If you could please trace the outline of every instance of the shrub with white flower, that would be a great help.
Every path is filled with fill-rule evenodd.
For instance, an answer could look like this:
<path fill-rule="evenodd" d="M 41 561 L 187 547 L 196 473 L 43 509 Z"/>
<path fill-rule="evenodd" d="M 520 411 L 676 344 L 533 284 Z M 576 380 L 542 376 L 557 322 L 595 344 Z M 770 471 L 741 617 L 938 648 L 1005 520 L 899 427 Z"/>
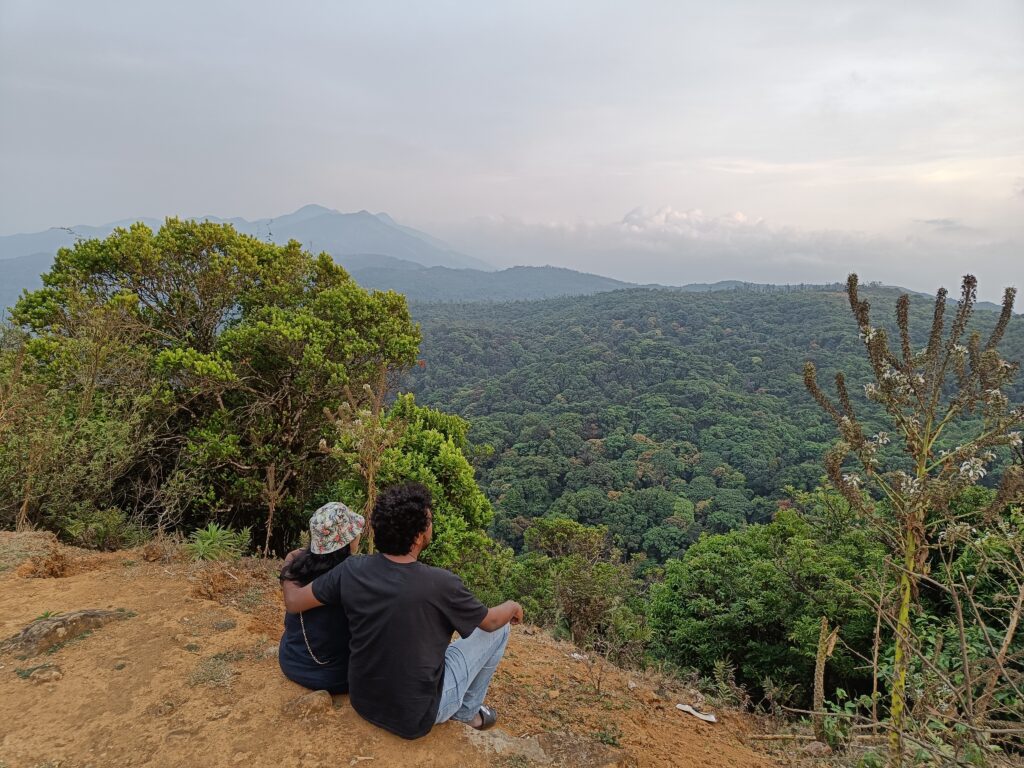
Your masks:
<path fill-rule="evenodd" d="M 976 457 L 963 462 L 960 466 L 959 473 L 961 478 L 965 477 L 969 479 L 973 482 L 976 482 L 984 477 L 987 473 L 981 458 Z"/>
<path fill-rule="evenodd" d="M 997 533 L 1010 505 L 1024 503 L 1024 467 L 1013 463 L 997 466 L 997 446 L 1022 447 L 1023 406 L 1011 407 L 1004 389 L 1019 367 L 1002 359 L 996 350 L 1012 317 L 1015 289 L 1007 289 L 998 321 L 986 341 L 969 326 L 976 300 L 977 283 L 973 276 L 965 276 L 952 323 L 946 325 L 947 294 L 944 288 L 937 292 L 929 341 L 923 350 L 913 343 L 910 327 L 910 297 L 900 295 L 896 310 L 899 344 L 891 346 L 885 330 L 871 325 L 868 302 L 859 296 L 857 275 L 851 275 L 846 288 L 874 378 L 863 385 L 865 397 L 883 409 L 888 428 L 869 437 L 852 406 L 843 372 L 834 377 L 838 398 L 835 402 L 819 387 L 815 365 L 806 363 L 804 379 L 808 391 L 837 425 L 841 439 L 825 456 L 825 467 L 833 486 L 843 494 L 852 509 L 870 523 L 887 544 L 893 568 L 891 577 L 897 584 L 895 605 L 882 606 L 895 645 L 889 675 L 890 764 L 904 764 L 904 730 L 917 725 L 905 719 L 905 702 L 918 700 L 911 661 L 921 656 L 918 632 L 919 585 L 924 578 L 937 579 L 929 559 L 938 547 L 948 546 L 968 535 L 972 541 Z M 992 501 L 972 514 L 983 530 L 975 532 L 963 528 L 951 501 L 993 473 L 1002 477 Z M 891 444 L 897 436 L 904 452 L 880 452 L 878 447 Z M 963 588 L 961 582 L 943 585 L 948 592 Z M 949 435 L 956 435 L 961 443 L 949 449 Z"/>

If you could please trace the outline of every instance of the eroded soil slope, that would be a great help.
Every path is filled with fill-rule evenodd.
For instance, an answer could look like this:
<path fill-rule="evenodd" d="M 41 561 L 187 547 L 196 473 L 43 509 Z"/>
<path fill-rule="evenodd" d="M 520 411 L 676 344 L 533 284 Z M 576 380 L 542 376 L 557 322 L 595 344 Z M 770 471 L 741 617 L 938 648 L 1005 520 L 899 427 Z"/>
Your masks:
<path fill-rule="evenodd" d="M 495 677 L 491 700 L 501 714 L 500 728 L 480 735 L 457 723 L 441 724 L 427 737 L 410 743 L 361 721 L 344 696 L 296 702 L 307 691 L 281 677 L 275 656 L 282 611 L 277 591 L 276 563 L 256 560 L 198 566 L 175 558 L 171 549 L 158 547 L 107 554 L 87 553 L 55 545 L 46 535 L 0 533 L 0 641 L 14 635 L 38 618 L 85 609 L 120 610 L 116 618 L 81 635 L 64 637 L 54 646 L 26 659 L 11 651 L 0 655 L 0 767 L 15 768 L 42 766 L 244 766 L 254 768 L 364 766 L 587 766 L 768 766 L 773 762 L 743 743 L 751 724 L 740 715 L 721 712 L 719 724 L 707 725 L 673 708 L 682 692 L 665 688 L 665 682 L 612 668 L 605 671 L 597 694 L 595 668 L 572 656 L 575 649 L 529 627 L 515 627 L 507 657 Z"/>

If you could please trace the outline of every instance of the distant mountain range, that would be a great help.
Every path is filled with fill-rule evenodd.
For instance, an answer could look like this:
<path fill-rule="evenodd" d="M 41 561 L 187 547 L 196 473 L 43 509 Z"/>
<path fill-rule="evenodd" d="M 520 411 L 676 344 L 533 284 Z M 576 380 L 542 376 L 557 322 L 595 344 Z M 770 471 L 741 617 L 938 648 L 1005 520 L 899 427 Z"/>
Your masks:
<path fill-rule="evenodd" d="M 381 254 L 425 265 L 488 270 L 493 268 L 484 262 L 457 252 L 445 243 L 423 232 L 398 224 L 386 213 L 373 214 L 366 211 L 344 213 L 317 205 L 307 205 L 290 214 L 251 221 L 240 218 L 226 219 L 214 216 L 196 217 L 200 220 L 231 224 L 240 232 L 281 244 L 293 239 L 299 241 L 309 250 L 316 252 L 326 251 L 336 257 L 354 254 Z M 41 232 L 0 237 L 0 260 L 37 255 L 53 255 L 59 247 L 70 246 L 79 238 L 102 238 L 110 234 L 115 228 L 128 226 L 138 220 L 157 230 L 162 224 L 162 220 L 151 218 L 127 219 L 98 226 L 81 225 L 65 228 L 54 228 Z"/>
<path fill-rule="evenodd" d="M 392 289 L 407 295 L 411 301 L 492 301 L 521 300 L 588 294 L 631 287 L 630 283 L 555 267 L 518 267 L 497 271 L 485 262 L 460 253 L 442 241 L 416 229 L 398 224 L 388 213 L 344 213 L 316 205 L 308 205 L 288 215 L 252 221 L 239 218 L 199 217 L 208 221 L 231 224 L 240 232 L 278 243 L 296 240 L 313 252 L 326 251 L 345 267 L 359 284 L 371 289 Z M 0 308 L 14 305 L 23 290 L 41 287 L 40 275 L 49 270 L 57 249 L 70 246 L 78 239 L 105 238 L 116 228 L 141 221 L 155 230 L 162 225 L 161 219 L 128 219 L 97 226 L 82 225 L 69 228 L 54 228 L 41 232 L 0 237 Z"/>
<path fill-rule="evenodd" d="M 327 251 L 340 263 L 353 271 L 369 267 L 402 271 L 409 268 L 441 267 L 489 272 L 494 268 L 482 261 L 458 252 L 440 240 L 413 228 L 398 224 L 386 213 L 373 214 L 366 211 L 344 213 L 317 205 L 307 205 L 293 213 L 278 217 L 251 221 L 241 218 L 197 217 L 208 221 L 231 224 L 240 232 L 282 244 L 294 239 L 313 252 Z M 155 230 L 163 224 L 162 219 L 142 218 L 118 221 L 98 226 L 82 225 L 66 228 L 54 228 L 41 232 L 0 237 L 0 307 L 11 306 L 23 290 L 41 286 L 39 276 L 48 270 L 58 248 L 72 245 L 77 239 L 104 238 L 117 228 L 141 221 Z"/>
<path fill-rule="evenodd" d="M 311 252 L 328 252 L 364 288 L 399 291 L 415 302 L 436 302 L 514 301 L 585 295 L 636 287 L 633 283 L 557 267 L 518 267 L 497 271 L 485 262 L 461 253 L 427 233 L 400 224 L 387 214 L 366 212 L 344 213 L 318 205 L 307 205 L 288 215 L 251 221 L 240 218 L 198 217 L 202 220 L 231 224 L 240 232 L 282 244 L 295 239 Z M 41 287 L 40 275 L 49 270 L 57 249 L 73 245 L 76 240 L 107 237 L 116 227 L 126 227 L 139 220 L 156 230 L 163 224 L 162 219 L 127 219 L 98 226 L 83 225 L 0 237 L 0 310 L 13 305 L 24 290 Z M 822 286 L 757 284 L 728 280 L 714 283 L 692 283 L 674 288 L 686 292 L 746 291 L 768 293 L 814 290 L 843 290 L 842 283 Z M 984 302 L 978 308 L 997 308 Z"/>
<path fill-rule="evenodd" d="M 535 267 L 520 266 L 496 272 L 483 272 L 475 270 L 438 267 L 404 270 L 376 267 L 350 270 L 352 277 L 365 288 L 382 290 L 389 289 L 404 294 L 413 302 L 436 302 L 514 301 L 594 294 L 636 286 L 631 284 L 604 277 L 551 266 Z"/>

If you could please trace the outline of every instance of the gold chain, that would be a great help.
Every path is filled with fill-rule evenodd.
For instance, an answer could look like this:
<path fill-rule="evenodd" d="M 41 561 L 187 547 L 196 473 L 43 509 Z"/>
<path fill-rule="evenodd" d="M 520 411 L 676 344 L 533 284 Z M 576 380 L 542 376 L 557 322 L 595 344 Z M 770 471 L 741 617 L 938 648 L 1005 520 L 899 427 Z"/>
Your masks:
<path fill-rule="evenodd" d="M 328 664 L 329 662 L 320 661 L 313 652 L 309 642 L 304 624 L 303 613 L 299 611 L 299 618 L 303 636 L 308 652 L 316 664 L 324 666 Z"/>

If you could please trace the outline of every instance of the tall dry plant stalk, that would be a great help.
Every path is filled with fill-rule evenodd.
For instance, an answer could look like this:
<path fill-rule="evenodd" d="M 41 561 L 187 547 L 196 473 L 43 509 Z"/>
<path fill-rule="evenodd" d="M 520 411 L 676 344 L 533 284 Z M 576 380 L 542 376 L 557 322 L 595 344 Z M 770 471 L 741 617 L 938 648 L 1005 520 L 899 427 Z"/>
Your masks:
<path fill-rule="evenodd" d="M 827 661 L 833 654 L 839 635 L 839 627 L 831 628 L 826 616 L 822 616 L 821 620 L 819 637 L 816 654 L 813 691 L 813 708 L 816 713 L 813 717 L 813 723 L 815 738 L 822 743 L 826 741 L 824 710 L 825 688 L 824 678 Z"/>
<path fill-rule="evenodd" d="M 373 532 L 371 521 L 377 494 L 377 477 L 385 451 L 397 443 L 406 429 L 406 424 L 400 420 L 386 417 L 387 396 L 396 388 L 395 374 L 385 365 L 380 365 L 372 383 L 365 383 L 359 392 L 345 386 L 345 399 L 335 412 L 326 414 L 338 432 L 338 441 L 332 446 L 328 446 L 326 441 L 321 441 L 321 449 L 349 463 L 362 479 L 366 500 L 361 512 L 366 520 L 362 540 L 367 552 L 374 552 Z"/>
<path fill-rule="evenodd" d="M 1018 371 L 1019 365 L 1002 359 L 997 348 L 1011 319 L 1015 290 L 1007 288 L 996 325 L 984 343 L 978 332 L 967 333 L 976 300 L 977 279 L 967 274 L 948 334 L 945 329 L 947 294 L 943 288 L 937 292 L 928 342 L 923 349 L 914 349 L 909 326 L 910 297 L 902 294 L 896 304 L 899 349 L 891 349 L 887 332 L 871 323 L 869 303 L 859 296 L 857 275 L 849 275 L 846 291 L 875 380 L 864 385 L 865 398 L 881 407 L 892 431 L 879 431 L 870 437 L 854 410 L 843 372 L 835 374 L 836 403 L 821 390 L 813 362 L 806 363 L 804 375 L 806 388 L 837 425 L 841 439 L 824 459 L 831 483 L 844 494 L 853 509 L 872 524 L 888 547 L 898 586 L 893 608 L 879 604 L 880 616 L 893 634 L 894 654 L 889 681 L 889 764 L 902 765 L 907 741 L 921 742 L 908 734 L 908 704 L 917 704 L 908 693 L 908 674 L 913 664 L 936 666 L 923 656 L 914 621 L 919 612 L 921 582 L 936 583 L 954 604 L 961 602 L 961 636 L 995 616 L 989 608 L 970 604 L 972 596 L 959 585 L 931 577 L 931 565 L 945 539 L 963 523 L 950 501 L 981 481 L 997 459 L 997 449 L 1020 450 L 1024 408 L 1011 406 L 1003 390 Z M 1009 680 L 1006 663 L 1019 622 L 1021 599 L 1010 601 L 1009 613 L 999 613 L 1003 638 L 979 691 L 967 672 L 970 704 L 960 699 L 957 712 L 937 714 L 959 722 L 981 723 L 996 686 Z M 1006 466 L 995 498 L 976 514 L 977 523 L 987 532 L 999 532 L 1009 506 L 1024 500 L 1024 472 L 1018 463 Z M 946 446 L 949 433 L 960 435 L 959 444 Z M 902 451 L 883 448 L 891 443 Z M 948 680 L 958 689 L 964 684 Z M 1012 565 L 1012 556 L 1001 567 Z"/>

